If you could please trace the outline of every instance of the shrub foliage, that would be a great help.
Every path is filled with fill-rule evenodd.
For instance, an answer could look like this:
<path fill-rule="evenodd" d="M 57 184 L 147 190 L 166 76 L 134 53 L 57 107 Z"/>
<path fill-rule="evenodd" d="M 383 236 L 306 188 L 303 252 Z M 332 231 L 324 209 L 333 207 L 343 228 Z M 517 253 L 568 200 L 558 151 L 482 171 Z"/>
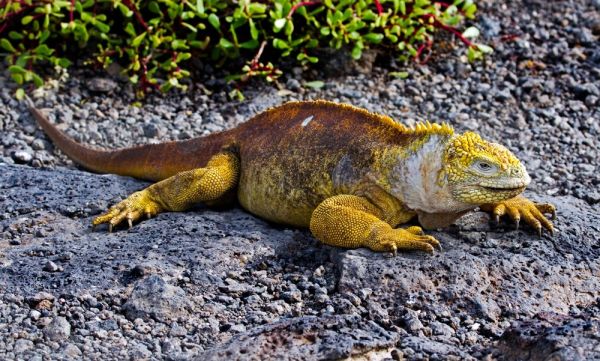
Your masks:
<path fill-rule="evenodd" d="M 106 67 L 115 62 L 120 64 L 124 73 L 141 93 L 153 88 L 166 91 L 172 88 L 186 88 L 184 79 L 190 76 L 191 58 L 203 58 L 217 65 L 238 63 L 237 73 L 230 79 L 243 80 L 256 76 L 272 81 L 282 73 L 270 62 L 285 56 L 303 65 L 319 62 L 315 48 L 348 49 L 351 57 L 358 59 L 366 48 L 373 47 L 388 51 L 405 60 L 426 61 L 434 40 L 435 30 L 447 31 L 456 35 L 465 45 L 470 59 L 476 59 L 491 48 L 471 41 L 479 32 L 471 27 L 461 33 L 457 28 L 463 19 L 473 17 L 477 7 L 472 0 L 440 1 L 418 0 L 329 0 L 317 1 L 271 0 L 256 1 L 246 0 L 23 0 L 0 0 L 0 57 L 8 67 L 13 80 L 20 85 L 31 83 L 40 87 L 44 82 L 38 70 L 50 66 L 65 68 L 77 60 Z"/>

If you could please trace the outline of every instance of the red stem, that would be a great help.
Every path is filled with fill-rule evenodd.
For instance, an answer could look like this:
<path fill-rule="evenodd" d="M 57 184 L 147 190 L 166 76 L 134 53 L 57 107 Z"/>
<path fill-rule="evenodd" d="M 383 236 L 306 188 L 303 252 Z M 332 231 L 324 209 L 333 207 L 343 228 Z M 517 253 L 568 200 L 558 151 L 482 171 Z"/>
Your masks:
<path fill-rule="evenodd" d="M 74 20 L 74 14 L 75 0 L 71 0 L 71 5 L 69 13 L 70 22 L 72 23 Z"/>
<path fill-rule="evenodd" d="M 520 35 L 518 34 L 507 34 L 509 35 L 504 35 L 500 37 L 500 41 L 505 42 L 513 41 L 518 38 L 519 38 Z"/>
<path fill-rule="evenodd" d="M 430 50 L 432 46 L 433 42 L 428 36 L 426 43 L 421 44 L 417 50 L 417 53 L 415 54 L 415 58 L 419 64 L 424 64 L 428 61 L 431 56 L 431 52 Z M 422 54 L 426 49 L 430 51 L 429 52 L 425 58 L 426 59 L 420 59 Z"/>
<path fill-rule="evenodd" d="M 453 27 L 444 24 L 437 19 L 434 15 L 430 14 L 424 14 L 421 18 L 426 19 L 432 18 L 434 20 L 433 25 L 436 27 L 443 29 L 452 33 L 458 37 L 465 45 L 469 47 L 473 47 L 474 45 L 471 41 L 464 37 L 460 31 Z"/>
<path fill-rule="evenodd" d="M 298 3 L 293 6 L 288 13 L 286 17 L 288 19 L 292 18 L 291 17 L 295 12 L 298 8 L 306 6 L 316 5 L 321 3 L 321 1 L 305 1 Z"/>
<path fill-rule="evenodd" d="M 123 0 L 123 3 L 132 11 L 133 11 L 138 22 L 147 32 L 149 29 L 147 24 L 144 20 L 141 14 L 137 8 L 131 1 L 132 0 Z"/>
<path fill-rule="evenodd" d="M 257 68 L 259 63 L 259 60 L 263 52 L 267 42 L 265 41 L 263 41 L 257 53 L 251 62 L 251 69 L 253 69 L 253 70 Z"/>
<path fill-rule="evenodd" d="M 374 0 L 375 6 L 376 6 L 378 15 L 381 16 L 383 13 L 383 8 L 379 0 Z"/>

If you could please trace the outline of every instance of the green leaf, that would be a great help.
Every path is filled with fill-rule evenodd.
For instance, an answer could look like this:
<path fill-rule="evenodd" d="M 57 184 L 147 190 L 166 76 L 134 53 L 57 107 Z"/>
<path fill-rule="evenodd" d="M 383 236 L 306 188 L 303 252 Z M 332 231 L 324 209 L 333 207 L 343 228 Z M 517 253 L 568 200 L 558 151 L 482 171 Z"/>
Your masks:
<path fill-rule="evenodd" d="M 49 30 L 43 30 L 40 35 L 39 41 L 40 43 L 44 43 L 50 36 L 51 34 Z"/>
<path fill-rule="evenodd" d="M 244 42 L 240 43 L 239 46 L 240 48 L 249 49 L 257 49 L 259 44 L 257 40 L 251 39 L 251 40 Z"/>
<path fill-rule="evenodd" d="M 103 33 L 108 33 L 110 30 L 110 26 L 102 22 L 98 21 L 96 21 L 93 25 L 97 28 L 98 28 L 99 31 Z"/>
<path fill-rule="evenodd" d="M 171 43 L 171 47 L 175 50 L 185 50 L 189 49 L 189 47 L 186 42 L 185 40 L 178 39 L 174 39 Z"/>
<path fill-rule="evenodd" d="M 148 9 L 153 13 L 157 14 L 161 14 L 162 16 L 162 13 L 158 4 L 156 1 L 151 1 L 148 5 Z"/>
<path fill-rule="evenodd" d="M 477 8 L 478 7 L 474 4 L 470 4 L 463 9 L 466 17 L 470 19 L 474 17 L 474 13 L 476 12 Z"/>
<path fill-rule="evenodd" d="M 185 52 L 181 52 L 177 54 L 176 61 L 178 63 L 181 61 L 187 60 L 191 58 L 191 53 Z"/>
<path fill-rule="evenodd" d="M 291 21 L 287 21 L 285 27 L 285 35 L 289 37 L 287 38 L 290 38 L 293 32 L 294 28 L 293 22 Z"/>
<path fill-rule="evenodd" d="M 351 52 L 351 55 L 353 59 L 357 60 L 361 58 L 362 54 L 362 48 L 359 46 L 354 46 Z"/>
<path fill-rule="evenodd" d="M 23 88 L 18 88 L 15 93 L 15 98 L 18 100 L 23 100 L 25 97 L 25 92 Z"/>
<path fill-rule="evenodd" d="M 324 82 L 320 80 L 316 80 L 314 81 L 310 81 L 305 83 L 304 86 L 307 87 L 314 89 L 319 89 L 324 87 Z"/>
<path fill-rule="evenodd" d="M 118 6 L 119 9 L 123 15 L 124 16 L 128 18 L 132 16 L 133 15 L 133 11 L 130 10 L 127 6 L 122 3 L 119 3 Z"/>
<path fill-rule="evenodd" d="M 21 34 L 15 31 L 10 31 L 9 33 L 9 37 L 14 40 L 20 40 L 24 38 L 25 37 Z M 2 40 L 4 40 L 3 38 Z"/>
<path fill-rule="evenodd" d="M 383 34 L 375 33 L 369 33 L 365 35 L 364 36 L 365 40 L 372 43 L 378 44 L 383 40 L 384 36 Z"/>
<path fill-rule="evenodd" d="M 478 37 L 480 33 L 479 29 L 478 29 L 475 27 L 469 27 L 461 34 L 466 38 L 472 39 Z"/>
<path fill-rule="evenodd" d="M 401 71 L 399 72 L 389 72 L 389 75 L 396 78 L 403 79 L 408 78 L 409 74 L 409 73 L 405 71 Z"/>
<path fill-rule="evenodd" d="M 467 57 L 470 63 L 474 61 L 481 56 L 481 52 L 480 52 L 473 47 L 469 47 L 467 51 Z"/>
<path fill-rule="evenodd" d="M 196 3 L 196 9 L 199 14 L 203 14 L 205 13 L 204 2 L 203 0 L 197 0 Z"/>
<path fill-rule="evenodd" d="M 57 62 L 57 63 L 60 67 L 65 68 L 69 67 L 71 65 L 71 61 L 65 58 L 59 58 Z"/>
<path fill-rule="evenodd" d="M 248 8 L 250 15 L 259 14 L 264 14 L 266 11 L 267 6 L 264 4 L 252 2 L 248 5 Z"/>
<path fill-rule="evenodd" d="M 289 45 L 285 41 L 281 39 L 276 38 L 274 39 L 273 40 L 273 46 L 277 49 L 285 49 L 289 48 Z"/>
<path fill-rule="evenodd" d="M 219 42 L 219 44 L 222 48 L 227 49 L 231 49 L 235 47 L 235 45 L 231 42 L 228 40 L 224 38 L 221 38 Z"/>
<path fill-rule="evenodd" d="M 145 38 L 147 34 L 147 32 L 143 32 L 143 33 L 137 36 L 133 39 L 131 43 L 132 47 L 137 48 Z"/>
<path fill-rule="evenodd" d="M 253 20 L 251 19 L 249 19 L 249 23 L 251 38 L 254 40 L 258 40 L 259 33 Z"/>
<path fill-rule="evenodd" d="M 21 66 L 17 65 L 13 65 L 8 68 L 8 70 L 13 74 L 24 74 L 28 71 Z"/>
<path fill-rule="evenodd" d="M 11 75 L 12 79 L 18 84 L 21 85 L 24 83 L 24 79 L 23 74 L 20 74 L 14 73 L 12 74 Z"/>
<path fill-rule="evenodd" d="M 131 36 L 135 37 L 136 36 L 136 32 L 134 27 L 132 23 L 130 22 L 128 22 L 124 29 L 125 32 Z"/>
<path fill-rule="evenodd" d="M 480 51 L 484 54 L 486 54 L 493 53 L 494 49 L 492 47 L 482 44 L 476 44 L 477 47 L 479 51 Z"/>
<path fill-rule="evenodd" d="M 286 24 L 287 23 L 287 19 L 285 18 L 282 18 L 275 20 L 274 25 L 274 31 L 277 32 L 281 30 Z"/>
<path fill-rule="evenodd" d="M 24 16 L 21 21 L 22 24 L 25 25 L 29 24 L 34 18 L 33 16 L 29 15 L 28 16 Z"/>
<path fill-rule="evenodd" d="M 16 52 L 16 50 L 12 45 L 8 39 L 4 38 L 3 38 L 1 39 L 0 40 L 0 47 L 12 53 Z"/>
<path fill-rule="evenodd" d="M 181 25 L 185 26 L 187 28 L 194 33 L 195 33 L 199 30 L 192 25 L 186 22 L 181 22 Z"/>
<path fill-rule="evenodd" d="M 29 72 L 31 75 L 33 81 L 36 86 L 39 87 L 43 86 L 44 82 L 42 78 L 35 73 L 33 72 Z"/>
<path fill-rule="evenodd" d="M 34 49 L 34 53 L 38 55 L 45 56 L 50 56 L 54 51 L 54 49 L 50 49 L 46 44 L 42 44 L 40 45 Z"/>
<path fill-rule="evenodd" d="M 220 21 L 218 16 L 213 13 L 212 13 L 208 16 L 208 20 L 209 22 L 215 29 L 220 30 Z"/>

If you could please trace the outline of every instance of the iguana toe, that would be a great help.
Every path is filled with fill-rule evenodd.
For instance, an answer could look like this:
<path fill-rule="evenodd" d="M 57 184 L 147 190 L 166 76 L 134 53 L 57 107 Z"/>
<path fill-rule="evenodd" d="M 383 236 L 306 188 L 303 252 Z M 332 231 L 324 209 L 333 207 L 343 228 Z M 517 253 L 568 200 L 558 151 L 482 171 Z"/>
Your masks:
<path fill-rule="evenodd" d="M 411 250 L 422 251 L 433 254 L 435 248 L 441 249 L 440 242 L 432 236 L 424 235 L 422 229 L 416 226 L 405 229 L 393 229 L 377 236 L 376 239 L 368 244 L 368 247 L 376 251 L 388 251 L 396 255 L 398 250 Z"/>
<path fill-rule="evenodd" d="M 498 223 L 501 216 L 507 215 L 515 224 L 517 229 L 519 229 L 521 219 L 530 226 L 535 229 L 537 234 L 541 237 L 544 228 L 552 235 L 554 234 L 554 228 L 552 223 L 544 215 L 544 213 L 551 214 L 553 219 L 556 217 L 556 208 L 552 204 L 546 203 L 536 203 L 522 196 L 518 196 L 507 200 L 493 204 L 481 206 L 483 210 L 492 211 Z"/>
<path fill-rule="evenodd" d="M 151 218 L 155 214 L 159 213 L 161 209 L 158 203 L 153 200 L 147 190 L 143 190 L 134 193 L 127 198 L 111 208 L 105 213 L 95 218 L 92 223 L 95 226 L 106 223 L 108 224 L 108 231 L 112 232 L 113 228 L 126 220 L 129 228 L 132 228 L 134 222 L 139 221 L 142 215 L 146 215 L 147 218 Z"/>

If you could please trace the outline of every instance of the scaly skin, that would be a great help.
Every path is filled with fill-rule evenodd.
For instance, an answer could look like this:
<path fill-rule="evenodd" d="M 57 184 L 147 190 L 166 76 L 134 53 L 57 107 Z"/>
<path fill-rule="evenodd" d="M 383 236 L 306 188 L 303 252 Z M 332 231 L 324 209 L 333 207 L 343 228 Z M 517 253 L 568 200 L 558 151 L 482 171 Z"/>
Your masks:
<path fill-rule="evenodd" d="M 441 245 L 434 237 L 425 235 L 421 227 L 395 228 L 416 217 L 424 228 L 444 227 L 475 207 L 494 213 L 496 219 L 506 214 L 518 224 L 521 219 L 541 233 L 542 226 L 552 232 L 553 226 L 542 213 L 555 213 L 555 208 L 548 204 L 536 204 L 520 195 L 531 180 L 522 164 L 511 152 L 498 144 L 486 142 L 474 133 L 455 134 L 451 126 L 425 123 L 409 128 L 396 123 L 390 118 L 351 106 L 322 101 L 288 103 L 266 111 L 234 129 L 202 138 L 110 151 L 94 150 L 75 143 L 51 125 L 41 112 L 31 106 L 32 113 L 53 141 L 73 159 L 88 169 L 161 181 L 132 195 L 92 221 L 94 225 L 109 223 L 109 230 L 126 220 L 130 226 L 143 217 L 151 217 L 164 211 L 183 211 L 200 202 L 211 204 L 225 200 L 235 191 L 241 205 L 253 214 L 275 222 L 309 228 L 316 238 L 327 244 L 346 248 L 367 247 L 375 251 L 419 250 L 430 252 Z"/>

